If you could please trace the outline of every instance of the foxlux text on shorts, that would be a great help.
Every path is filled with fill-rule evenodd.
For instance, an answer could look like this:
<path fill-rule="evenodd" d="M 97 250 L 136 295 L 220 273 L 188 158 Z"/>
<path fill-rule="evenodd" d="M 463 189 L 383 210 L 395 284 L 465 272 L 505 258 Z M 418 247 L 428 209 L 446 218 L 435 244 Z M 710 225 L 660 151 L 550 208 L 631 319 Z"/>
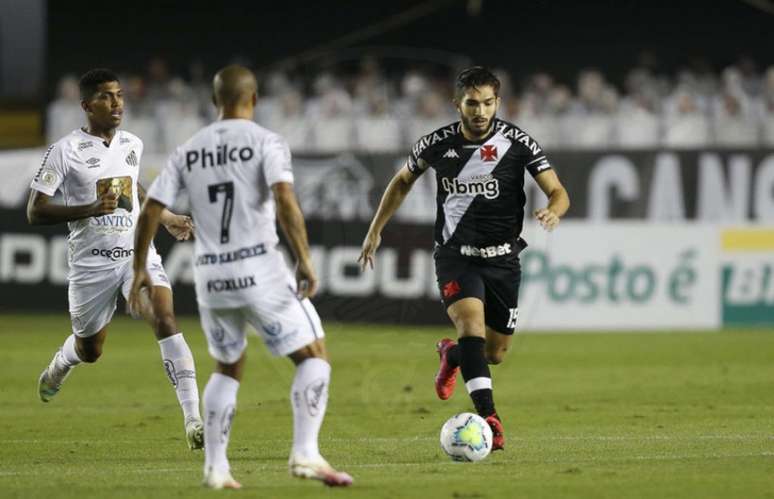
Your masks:
<path fill-rule="evenodd" d="M 207 291 L 210 292 L 235 291 L 257 286 L 255 279 L 255 276 L 244 276 L 244 277 L 221 279 L 209 280 L 207 282 Z"/>

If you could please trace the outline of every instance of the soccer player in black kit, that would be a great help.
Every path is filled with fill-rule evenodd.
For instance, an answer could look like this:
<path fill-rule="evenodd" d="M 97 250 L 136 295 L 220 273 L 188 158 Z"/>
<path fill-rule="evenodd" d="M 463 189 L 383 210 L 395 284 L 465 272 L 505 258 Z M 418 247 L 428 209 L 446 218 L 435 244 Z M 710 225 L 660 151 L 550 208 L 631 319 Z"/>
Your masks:
<path fill-rule="evenodd" d="M 569 207 L 569 197 L 538 143 L 517 126 L 495 117 L 500 101 L 498 94 L 500 82 L 488 69 L 476 66 L 462 71 L 457 78 L 454 103 L 461 119 L 422 137 L 413 147 L 406 163 L 392 179 L 385 192 L 365 238 L 359 260 L 363 269 L 373 267 L 374 255 L 381 241 L 381 231 L 400 205 L 418 177 L 430 167 L 435 168 L 437 184 L 437 216 L 435 226 L 434 256 L 439 287 L 446 310 L 457 331 L 458 342 L 445 338 L 436 345 L 441 364 L 435 380 L 436 394 L 444 401 L 451 396 L 460 370 L 467 390 L 479 415 L 486 419 L 493 431 L 493 450 L 504 449 L 504 432 L 501 420 L 495 409 L 489 365 L 501 363 L 510 345 L 518 316 L 518 294 L 521 272 L 518 254 L 527 244 L 521 237 L 525 207 L 524 172 L 528 171 L 548 198 L 548 205 L 533 214 L 546 231 L 554 229 Z"/>

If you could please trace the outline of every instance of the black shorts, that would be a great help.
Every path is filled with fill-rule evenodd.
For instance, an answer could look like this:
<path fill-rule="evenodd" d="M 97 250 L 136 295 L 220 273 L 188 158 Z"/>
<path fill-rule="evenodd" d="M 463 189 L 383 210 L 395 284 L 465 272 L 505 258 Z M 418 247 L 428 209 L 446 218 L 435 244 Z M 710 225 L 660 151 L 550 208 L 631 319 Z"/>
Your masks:
<path fill-rule="evenodd" d="M 484 303 L 485 325 L 502 334 L 510 335 L 514 333 L 518 314 L 518 300 L 521 270 L 518 254 L 488 259 L 477 257 L 463 256 L 453 251 L 444 249 L 435 253 L 436 276 L 443 303 L 447 307 L 461 299 L 472 297 L 480 299 Z"/>

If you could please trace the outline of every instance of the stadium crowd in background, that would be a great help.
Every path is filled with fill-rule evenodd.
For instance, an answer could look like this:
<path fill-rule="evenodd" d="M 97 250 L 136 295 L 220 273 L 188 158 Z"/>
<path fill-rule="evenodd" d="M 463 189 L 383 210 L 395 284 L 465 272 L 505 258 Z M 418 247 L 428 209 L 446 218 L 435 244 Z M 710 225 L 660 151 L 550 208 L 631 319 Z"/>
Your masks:
<path fill-rule="evenodd" d="M 744 58 L 718 72 L 699 65 L 667 75 L 644 63 L 635 64 L 619 85 L 614 85 L 604 73 L 594 69 L 580 70 L 571 86 L 544 72 L 515 76 L 503 70 L 495 71 L 503 82 L 500 116 L 522 127 L 549 149 L 629 149 L 662 147 L 679 148 L 737 148 L 774 146 L 774 65 L 760 72 L 753 61 Z M 456 120 L 451 111 L 453 69 L 441 70 L 407 68 L 387 71 L 376 59 L 365 58 L 353 69 L 341 68 L 305 73 L 301 71 L 274 71 L 263 74 L 256 121 L 286 137 L 293 152 L 332 153 L 343 151 L 387 152 L 404 151 L 416 137 Z M 202 64 L 191 64 L 186 78 L 171 74 L 165 61 L 156 57 L 149 62 L 145 74 L 125 73 L 122 81 L 127 103 L 124 127 L 143 138 L 146 152 L 169 153 L 213 117 L 209 75 Z M 49 143 L 83 124 L 75 76 L 64 76 L 59 80 L 56 98 L 48 105 L 46 133 Z"/>

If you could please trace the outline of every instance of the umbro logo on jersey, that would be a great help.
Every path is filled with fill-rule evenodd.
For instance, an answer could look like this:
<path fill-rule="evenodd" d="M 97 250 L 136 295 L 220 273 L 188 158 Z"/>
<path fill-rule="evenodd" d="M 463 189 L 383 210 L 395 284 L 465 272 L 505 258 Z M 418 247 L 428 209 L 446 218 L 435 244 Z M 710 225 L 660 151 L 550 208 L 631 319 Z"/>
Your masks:
<path fill-rule="evenodd" d="M 91 165 L 87 168 L 94 168 L 99 167 L 100 159 L 95 157 L 92 157 L 85 162 L 89 165 Z"/>
<path fill-rule="evenodd" d="M 136 166 L 138 165 L 138 161 L 137 156 L 134 150 L 132 150 L 125 160 L 128 165 L 132 166 Z"/>
<path fill-rule="evenodd" d="M 446 158 L 459 158 L 459 156 L 455 149 L 451 148 L 450 149 L 446 151 L 444 155 L 441 157 Z"/>
<path fill-rule="evenodd" d="M 481 157 L 482 161 L 494 161 L 497 159 L 498 155 L 496 146 L 492 145 L 483 145 L 480 149 L 481 153 Z"/>

